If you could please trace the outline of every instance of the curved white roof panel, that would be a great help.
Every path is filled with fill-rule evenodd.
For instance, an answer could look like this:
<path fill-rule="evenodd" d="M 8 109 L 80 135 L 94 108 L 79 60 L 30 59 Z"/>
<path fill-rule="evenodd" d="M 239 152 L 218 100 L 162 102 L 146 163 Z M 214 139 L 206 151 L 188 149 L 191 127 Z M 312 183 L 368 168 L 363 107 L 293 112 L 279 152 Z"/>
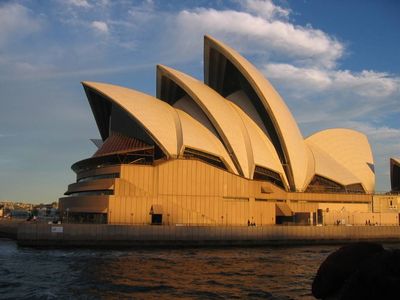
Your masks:
<path fill-rule="evenodd" d="M 205 63 L 205 83 L 218 90 L 223 91 L 223 79 L 218 79 L 214 84 L 212 82 L 214 78 L 225 78 L 224 74 L 214 74 L 210 70 L 215 68 L 211 65 L 219 63 L 214 61 L 215 57 L 211 57 L 211 49 L 215 50 L 222 55 L 238 70 L 254 91 L 258 98 L 265 112 L 259 111 L 261 118 L 265 122 L 269 118 L 273 128 L 269 131 L 278 137 L 279 141 L 272 139 L 283 164 L 286 165 L 286 174 L 293 190 L 304 190 L 307 183 L 307 179 L 308 159 L 309 156 L 301 133 L 293 117 L 288 108 L 278 93 L 264 76 L 249 62 L 237 52 L 224 44 L 208 36 L 205 36 L 204 49 Z"/>
<path fill-rule="evenodd" d="M 173 106 L 175 109 L 179 109 L 185 112 L 191 116 L 196 120 L 199 122 L 218 138 L 218 134 L 210 121 L 205 114 L 197 104 L 187 95 L 185 95 L 174 103 Z"/>
<path fill-rule="evenodd" d="M 358 182 L 362 184 L 366 192 L 372 193 L 375 188 L 374 162 L 370 146 L 367 138 L 363 133 L 348 129 L 328 129 L 315 133 L 306 139 L 307 143 L 311 142 L 326 153 L 341 165 L 349 171 L 352 175 L 358 179 Z M 344 178 L 340 178 L 341 174 L 337 174 L 338 179 L 334 181 L 344 180 Z M 325 164 L 329 164 L 327 161 Z"/>
<path fill-rule="evenodd" d="M 246 113 L 257 125 L 264 133 L 269 139 L 269 136 L 264 124 L 259 114 L 249 98 L 248 97 L 242 90 L 239 90 L 225 97 L 227 99 L 235 104 L 240 107 L 242 111 Z"/>
<path fill-rule="evenodd" d="M 373 193 L 375 185 L 374 163 L 370 145 L 365 135 L 356 131 L 347 129 L 330 129 L 318 132 L 304 140 L 300 131 L 290 111 L 278 93 L 260 71 L 233 49 L 210 37 L 205 36 L 204 45 L 204 70 L 205 84 L 183 73 L 161 65 L 157 66 L 157 98 L 128 88 L 109 84 L 93 82 L 82 82 L 103 141 L 118 133 L 131 137 L 155 148 L 156 158 L 161 157 L 160 149 L 170 158 L 182 157 L 202 160 L 210 164 L 246 178 L 271 182 L 289 191 L 305 191 L 309 185 L 308 192 L 316 191 L 315 187 L 328 188 L 335 183 L 343 187 L 342 191 L 353 192 L 362 192 L 361 185 L 366 193 Z M 398 187 L 400 159 L 391 159 L 392 186 Z"/>
<path fill-rule="evenodd" d="M 307 141 L 307 144 L 310 148 L 313 154 L 315 161 L 315 174 L 322 176 L 328 179 L 340 184 L 344 186 L 352 184 L 360 183 L 360 180 L 353 174 L 348 169 L 333 158 L 327 153 L 311 141 Z"/>
<path fill-rule="evenodd" d="M 247 178 L 251 178 L 252 172 L 254 168 L 253 162 L 252 151 L 249 137 L 242 121 L 233 108 L 227 102 L 224 98 L 215 91 L 201 82 L 183 73 L 167 67 L 158 65 L 158 78 L 161 78 L 158 83 L 162 82 L 162 76 L 168 77 L 171 80 L 187 93 L 197 104 L 203 111 L 218 133 L 227 150 L 230 154 L 240 175 L 241 174 Z M 159 86 L 157 90 L 163 90 Z"/>
<path fill-rule="evenodd" d="M 220 140 L 198 121 L 185 112 L 177 108 L 176 110 L 180 119 L 181 127 L 182 129 L 183 143 L 181 152 L 183 152 L 185 147 L 188 147 L 217 156 L 223 161 L 229 171 L 237 174 L 235 167 L 229 155 Z"/>
<path fill-rule="evenodd" d="M 228 101 L 228 102 L 237 112 L 241 118 L 247 130 L 251 143 L 253 154 L 254 164 L 274 171 L 280 174 L 283 183 L 286 188 L 288 188 L 288 183 L 284 171 L 274 147 L 271 142 L 264 133 L 250 117 L 244 112 L 235 104 Z"/>
<path fill-rule="evenodd" d="M 127 88 L 109 84 L 93 82 L 81 82 L 85 88 L 101 95 L 111 102 L 114 103 L 127 112 L 132 118 L 138 122 L 164 152 L 167 156 L 176 157 L 178 154 L 182 144 L 182 136 L 179 118 L 175 110 L 169 105 L 149 95 Z M 102 125 L 98 123 L 100 131 Z"/>

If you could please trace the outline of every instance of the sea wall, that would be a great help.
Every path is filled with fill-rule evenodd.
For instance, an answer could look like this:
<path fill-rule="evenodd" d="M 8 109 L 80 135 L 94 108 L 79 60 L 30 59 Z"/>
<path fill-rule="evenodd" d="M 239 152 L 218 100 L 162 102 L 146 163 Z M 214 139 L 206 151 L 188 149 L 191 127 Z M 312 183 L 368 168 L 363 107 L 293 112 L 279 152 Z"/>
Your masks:
<path fill-rule="evenodd" d="M 400 226 L 394 226 L 259 226 L 188 226 L 112 225 L 73 224 L 51 225 L 43 223 L 23 223 L 18 226 L 18 244 L 22 246 L 69 246 L 73 247 L 86 246 L 116 247 L 120 246 L 133 247 L 149 247 L 160 246 L 165 247 L 194 246 L 269 245 L 310 244 L 337 243 L 344 243 L 362 240 L 394 242 L 400 242 Z"/>
<path fill-rule="evenodd" d="M 9 238 L 16 239 L 17 237 L 18 225 L 23 222 L 24 222 L 24 220 L 16 219 L 6 219 L 0 218 L 0 238 Z"/>

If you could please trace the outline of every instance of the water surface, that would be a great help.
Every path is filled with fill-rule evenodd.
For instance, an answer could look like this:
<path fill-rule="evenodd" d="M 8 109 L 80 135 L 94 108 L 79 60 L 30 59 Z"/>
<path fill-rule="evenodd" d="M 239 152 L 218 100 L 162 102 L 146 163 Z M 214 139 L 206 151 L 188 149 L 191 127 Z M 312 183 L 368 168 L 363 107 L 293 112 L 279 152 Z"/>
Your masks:
<path fill-rule="evenodd" d="M 53 299 L 71 299 L 75 298 L 94 299 L 119 299 L 123 298 L 148 299 L 313 299 L 310 290 L 311 283 L 320 263 L 339 246 L 274 247 L 217 249 L 196 249 L 114 250 L 73 249 L 45 249 L 19 248 L 14 241 L 0 238 L 0 299 L 28 298 Z"/>

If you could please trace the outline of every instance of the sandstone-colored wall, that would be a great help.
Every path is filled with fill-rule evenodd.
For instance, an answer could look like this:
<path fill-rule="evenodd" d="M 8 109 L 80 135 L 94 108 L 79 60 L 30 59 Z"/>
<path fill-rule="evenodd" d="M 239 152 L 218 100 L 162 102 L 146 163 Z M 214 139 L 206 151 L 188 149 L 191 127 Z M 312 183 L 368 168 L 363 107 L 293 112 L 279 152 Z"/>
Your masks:
<path fill-rule="evenodd" d="M 400 210 L 399 203 L 400 205 L 400 195 L 374 195 L 373 198 L 373 211 L 376 212 L 399 212 Z"/>
<path fill-rule="evenodd" d="M 256 201 L 254 199 L 267 199 L 267 194 L 261 192 L 261 187 L 266 183 L 248 180 L 196 160 L 171 160 L 154 167 L 149 166 L 127 165 L 122 166 L 120 179 L 115 181 L 115 196 L 109 201 L 109 222 L 113 224 L 148 224 L 151 219 L 150 210 L 153 205 L 161 205 L 163 212 L 163 224 L 196 224 L 229 225 L 246 225 L 248 221 L 258 224 L 275 224 L 275 203 Z"/>
<path fill-rule="evenodd" d="M 286 201 L 293 213 L 302 212 L 316 212 L 318 208 L 331 212 L 340 210 L 344 207 L 347 212 L 369 212 L 372 199 L 372 195 L 348 194 L 289 193 L 268 182 L 249 180 L 195 159 L 158 160 L 154 165 L 140 165 L 136 164 L 105 167 L 84 172 L 84 176 L 89 176 L 119 172 L 119 178 L 107 179 L 101 179 L 74 184 L 69 187 L 77 191 L 98 187 L 101 182 L 113 185 L 114 195 L 67 197 L 61 198 L 60 203 L 61 210 L 67 207 L 73 212 L 107 212 L 109 224 L 149 224 L 151 219 L 150 210 L 153 204 L 162 206 L 163 224 L 236 225 L 246 225 L 248 221 L 261 225 L 275 224 L 275 203 Z M 329 220 L 334 223 L 336 217 L 332 216 Z M 388 223 L 393 223 L 391 218 Z"/>
<path fill-rule="evenodd" d="M 121 245 L 128 246 L 177 246 L 181 244 L 188 245 L 257 245 L 278 243 L 283 244 L 299 243 L 298 244 L 335 242 L 340 243 L 360 240 L 399 241 L 400 231 L 400 226 L 258 226 L 254 227 L 242 226 L 160 226 L 140 225 L 132 226 L 122 225 L 76 224 L 50 225 L 43 223 L 23 223 L 18 228 L 18 241 L 19 245 L 40 246 L 117 246 Z"/>
<path fill-rule="evenodd" d="M 374 225 L 389 225 L 393 226 L 395 225 L 399 225 L 398 214 L 396 213 L 382 213 L 362 212 L 340 211 L 331 211 L 327 212 L 324 212 L 324 225 L 335 225 L 338 220 L 340 224 L 353 225 L 365 225 L 369 224 Z"/>

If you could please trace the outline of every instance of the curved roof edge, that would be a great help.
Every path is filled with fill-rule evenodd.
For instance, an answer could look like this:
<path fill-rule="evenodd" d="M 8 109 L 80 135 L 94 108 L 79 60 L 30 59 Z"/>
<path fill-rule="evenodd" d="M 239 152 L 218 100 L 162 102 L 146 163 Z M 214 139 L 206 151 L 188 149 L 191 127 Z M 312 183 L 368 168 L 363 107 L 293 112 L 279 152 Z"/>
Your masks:
<path fill-rule="evenodd" d="M 315 160 L 315 174 L 324 177 L 337 183 L 343 186 L 348 186 L 346 185 L 361 183 L 358 177 L 353 174 L 343 165 L 330 156 L 327 152 L 323 150 L 317 145 L 311 141 L 307 141 L 308 146 L 312 152 Z"/>
<path fill-rule="evenodd" d="M 269 169 L 280 174 L 281 179 L 285 189 L 289 189 L 288 182 L 285 173 L 275 149 L 271 142 L 259 126 L 237 105 L 230 101 L 226 101 L 235 109 L 242 120 L 248 133 L 251 143 L 253 153 L 254 165 L 255 165 Z M 254 170 L 253 173 L 254 176 Z"/>
<path fill-rule="evenodd" d="M 179 109 L 175 109 L 177 112 L 181 122 L 182 131 L 183 137 L 183 141 L 182 148 L 179 153 L 182 155 L 186 147 L 192 148 L 202 152 L 210 154 L 219 157 L 226 167 L 230 173 L 238 174 L 234 165 L 229 155 L 220 140 L 203 125 L 198 121 L 184 111 Z"/>
<path fill-rule="evenodd" d="M 232 159 L 236 167 L 240 174 L 247 178 L 251 178 L 251 173 L 254 168 L 252 164 L 253 160 L 250 140 L 243 122 L 232 107 L 228 105 L 227 100 L 220 95 L 215 91 L 198 80 L 186 74 L 165 66 L 157 65 L 157 78 L 167 77 L 186 92 L 197 104 L 203 111 L 216 129 L 221 139 Z M 158 80 L 161 85 L 162 80 Z M 160 86 L 157 90 L 161 90 Z"/>
<path fill-rule="evenodd" d="M 205 34 L 204 39 L 204 76 L 206 84 L 209 84 L 210 48 L 214 48 L 225 56 L 239 71 L 246 79 L 254 90 L 261 101 L 268 115 L 272 121 L 279 138 L 280 143 L 286 158 L 287 168 L 286 173 L 291 184 L 291 188 L 297 190 L 304 190 L 306 185 L 307 177 L 304 170 L 308 168 L 308 156 L 302 135 L 290 111 L 280 96 L 267 79 L 248 61 L 237 52 L 219 41 Z"/>
<path fill-rule="evenodd" d="M 163 151 L 169 157 L 177 157 L 178 152 L 182 145 L 182 132 L 179 118 L 176 111 L 167 104 L 151 96 L 135 90 L 119 86 L 104 83 L 83 81 L 82 84 L 86 91 L 87 89 L 106 98 L 110 102 L 115 104 L 128 113 L 128 115 L 141 125 L 143 129 Z M 92 100 L 87 93 L 88 99 L 92 104 Z M 103 124 L 98 124 L 100 131 Z M 98 116 L 95 115 L 96 121 Z M 97 112 L 93 111 L 94 115 Z"/>
<path fill-rule="evenodd" d="M 366 135 L 360 132 L 350 129 L 336 128 L 319 131 L 306 138 L 307 143 L 311 142 L 312 143 L 325 152 L 339 164 L 348 170 L 358 179 L 358 183 L 361 183 L 367 193 L 372 193 L 375 189 L 375 185 L 374 162 L 371 148 Z"/>

